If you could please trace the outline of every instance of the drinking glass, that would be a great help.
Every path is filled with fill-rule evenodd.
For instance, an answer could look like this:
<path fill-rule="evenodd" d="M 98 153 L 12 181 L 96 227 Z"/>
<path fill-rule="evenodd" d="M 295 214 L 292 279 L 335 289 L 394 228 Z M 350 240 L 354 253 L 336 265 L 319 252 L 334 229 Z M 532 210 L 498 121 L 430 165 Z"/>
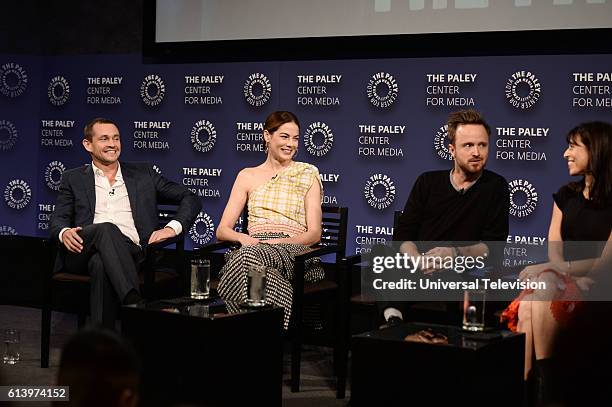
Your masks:
<path fill-rule="evenodd" d="M 20 335 L 19 330 L 10 328 L 4 330 L 4 346 L 3 363 L 13 365 L 17 363 L 20 359 Z"/>
<path fill-rule="evenodd" d="M 210 261 L 203 259 L 193 259 L 191 262 L 191 298 L 198 299 L 204 299 L 209 297 L 210 293 Z"/>
<path fill-rule="evenodd" d="M 253 306 L 264 306 L 265 304 L 266 271 L 266 267 L 262 265 L 253 265 L 248 268 L 247 273 L 247 297 L 246 304 Z"/>
<path fill-rule="evenodd" d="M 463 316 L 463 329 L 471 331 L 483 331 L 484 327 L 486 290 L 464 290 L 464 298 L 462 310 Z"/>

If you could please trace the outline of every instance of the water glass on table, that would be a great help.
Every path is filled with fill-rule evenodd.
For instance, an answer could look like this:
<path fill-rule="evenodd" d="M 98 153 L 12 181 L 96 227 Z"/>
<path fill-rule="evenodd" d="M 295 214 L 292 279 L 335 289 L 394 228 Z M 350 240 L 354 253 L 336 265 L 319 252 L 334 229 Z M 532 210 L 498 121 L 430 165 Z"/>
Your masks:
<path fill-rule="evenodd" d="M 266 277 L 266 267 L 262 265 L 253 265 L 248 268 L 247 273 L 247 297 L 246 304 L 252 306 L 262 306 L 266 305 L 265 299 Z"/>
<path fill-rule="evenodd" d="M 191 298 L 198 299 L 205 299 L 210 297 L 210 261 L 203 259 L 193 259 L 191 262 Z"/>
<path fill-rule="evenodd" d="M 13 365 L 17 363 L 20 359 L 20 351 L 19 347 L 20 343 L 20 332 L 16 329 L 9 328 L 4 330 L 3 336 L 4 346 L 3 363 Z"/>
<path fill-rule="evenodd" d="M 464 290 L 464 298 L 462 310 L 463 318 L 463 329 L 470 331 L 484 331 L 485 311 L 486 290 Z"/>

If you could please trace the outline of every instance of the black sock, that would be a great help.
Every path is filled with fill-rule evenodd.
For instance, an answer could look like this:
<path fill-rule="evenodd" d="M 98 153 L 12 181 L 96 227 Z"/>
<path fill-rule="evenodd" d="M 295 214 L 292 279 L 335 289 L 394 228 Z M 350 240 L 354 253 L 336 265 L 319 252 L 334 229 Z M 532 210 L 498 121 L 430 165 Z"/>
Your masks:
<path fill-rule="evenodd" d="M 135 289 L 132 289 L 124 298 L 123 303 L 124 305 L 135 304 L 141 301 L 143 299 Z"/>

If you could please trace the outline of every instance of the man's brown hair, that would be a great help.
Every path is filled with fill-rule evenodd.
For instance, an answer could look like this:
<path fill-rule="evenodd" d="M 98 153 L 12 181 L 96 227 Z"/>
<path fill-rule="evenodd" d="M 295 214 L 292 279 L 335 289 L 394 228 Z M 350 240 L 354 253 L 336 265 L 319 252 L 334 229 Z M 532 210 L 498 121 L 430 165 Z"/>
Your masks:
<path fill-rule="evenodd" d="M 95 118 L 88 123 L 84 128 L 84 138 L 91 142 L 92 140 L 93 133 L 93 129 L 94 125 L 99 123 L 102 124 L 112 124 L 116 126 L 118 128 L 117 124 L 111 120 L 106 118 L 98 117 L 99 118 Z"/>
<path fill-rule="evenodd" d="M 457 128 L 461 125 L 474 124 L 478 125 L 482 125 L 486 130 L 488 136 L 490 136 L 490 126 L 486 122 L 481 114 L 475 110 L 471 109 L 463 110 L 450 113 L 447 120 L 448 132 L 448 136 L 450 143 L 454 145 L 455 137 Z"/>

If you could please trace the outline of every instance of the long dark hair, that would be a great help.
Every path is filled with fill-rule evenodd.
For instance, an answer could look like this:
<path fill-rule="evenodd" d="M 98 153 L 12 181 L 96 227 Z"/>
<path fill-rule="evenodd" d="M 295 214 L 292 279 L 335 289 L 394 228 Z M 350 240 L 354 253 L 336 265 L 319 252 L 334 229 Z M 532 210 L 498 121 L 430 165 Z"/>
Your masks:
<path fill-rule="evenodd" d="M 612 124 L 605 122 L 595 121 L 580 124 L 571 130 L 566 137 L 568 144 L 576 142 L 576 136 L 584 144 L 589 154 L 589 158 L 586 173 L 593 176 L 593 183 L 590 187 L 589 196 L 593 203 L 599 206 L 604 206 L 612 203 Z M 584 188 L 586 188 L 584 176 L 581 181 L 568 184 L 573 190 L 582 192 Z"/>

